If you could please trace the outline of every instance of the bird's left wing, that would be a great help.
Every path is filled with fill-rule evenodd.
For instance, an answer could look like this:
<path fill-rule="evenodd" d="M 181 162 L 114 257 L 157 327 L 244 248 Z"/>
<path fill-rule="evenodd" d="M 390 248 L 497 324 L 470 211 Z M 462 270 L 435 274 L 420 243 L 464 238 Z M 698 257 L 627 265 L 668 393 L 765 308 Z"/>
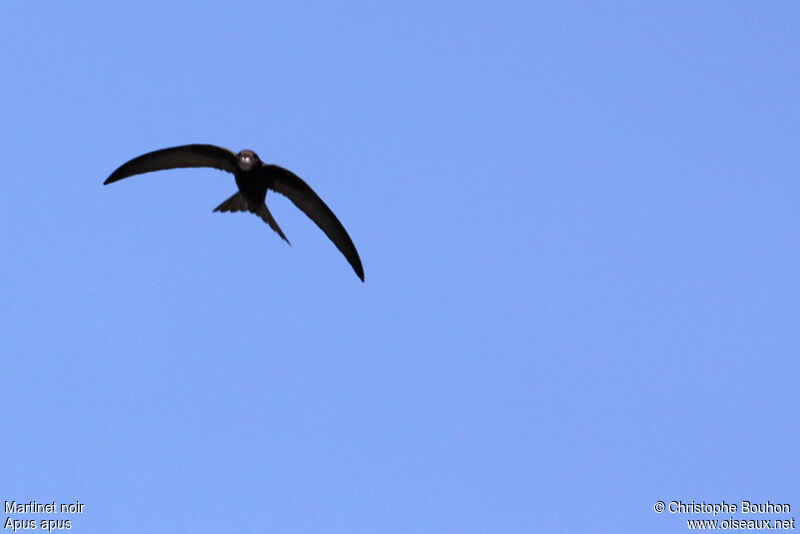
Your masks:
<path fill-rule="evenodd" d="M 167 169 L 193 167 L 210 167 L 232 173 L 236 172 L 237 156 L 229 150 L 214 145 L 192 144 L 158 150 L 137 157 L 124 164 L 114 171 L 104 183 L 106 185 L 134 175 Z"/>
<path fill-rule="evenodd" d="M 346 258 L 360 279 L 364 282 L 364 271 L 358 253 L 352 241 L 341 223 L 329 208 L 311 188 L 307 183 L 290 171 L 275 165 L 264 165 L 261 171 L 264 175 L 270 188 L 286 196 L 318 226 L 329 238 Z"/>

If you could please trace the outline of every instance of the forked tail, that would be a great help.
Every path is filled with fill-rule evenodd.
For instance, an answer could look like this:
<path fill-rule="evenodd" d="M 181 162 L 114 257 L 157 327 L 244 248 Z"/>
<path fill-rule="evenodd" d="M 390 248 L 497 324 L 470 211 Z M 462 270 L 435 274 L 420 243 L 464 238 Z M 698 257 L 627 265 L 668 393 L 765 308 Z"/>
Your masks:
<path fill-rule="evenodd" d="M 259 206 L 253 206 L 239 191 L 213 210 L 215 212 L 236 212 L 245 211 L 253 213 L 260 217 L 264 221 L 283 239 L 288 243 L 290 242 L 286 237 L 268 209 L 265 203 L 262 202 Z"/>

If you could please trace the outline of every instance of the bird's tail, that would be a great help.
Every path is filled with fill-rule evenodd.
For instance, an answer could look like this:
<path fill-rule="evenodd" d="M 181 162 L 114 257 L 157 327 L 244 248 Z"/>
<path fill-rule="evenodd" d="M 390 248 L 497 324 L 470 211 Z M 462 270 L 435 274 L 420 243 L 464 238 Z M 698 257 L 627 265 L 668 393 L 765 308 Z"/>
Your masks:
<path fill-rule="evenodd" d="M 255 206 L 250 203 L 247 199 L 242 196 L 239 191 L 213 210 L 215 212 L 233 212 L 248 211 L 257 215 L 265 222 L 288 243 L 290 242 L 286 237 L 268 209 L 265 203 Z"/>

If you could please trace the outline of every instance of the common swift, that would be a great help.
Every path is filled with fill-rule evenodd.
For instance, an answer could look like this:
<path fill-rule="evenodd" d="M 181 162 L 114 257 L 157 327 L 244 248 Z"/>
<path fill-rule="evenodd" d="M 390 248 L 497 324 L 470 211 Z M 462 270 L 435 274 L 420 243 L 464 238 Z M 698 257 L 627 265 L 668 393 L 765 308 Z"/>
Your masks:
<path fill-rule="evenodd" d="M 217 207 L 213 212 L 231 212 L 248 211 L 260 217 L 285 241 L 290 243 L 264 203 L 269 188 L 287 197 L 321 229 L 343 254 L 360 279 L 364 281 L 363 268 L 356 248 L 340 221 L 308 184 L 292 172 L 279 166 L 263 163 L 252 150 L 243 150 L 236 154 L 224 148 L 203 144 L 192 144 L 154 151 L 132 159 L 115 170 L 103 184 L 106 185 L 134 175 L 175 168 L 210 167 L 234 174 L 239 191 Z"/>

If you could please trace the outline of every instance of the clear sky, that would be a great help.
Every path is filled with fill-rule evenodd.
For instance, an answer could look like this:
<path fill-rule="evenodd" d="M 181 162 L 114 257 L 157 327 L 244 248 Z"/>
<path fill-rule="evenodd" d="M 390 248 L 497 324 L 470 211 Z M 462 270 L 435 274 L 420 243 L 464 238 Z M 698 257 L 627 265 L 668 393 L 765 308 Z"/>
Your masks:
<path fill-rule="evenodd" d="M 756 514 L 757 519 L 800 517 L 800 327 L 800 5 L 796 2 L 536 2 L 142 3 L 3 2 L 0 8 L 2 198 L 0 282 L 0 501 L 84 502 L 83 514 L 14 516 L 18 519 L 71 519 L 72 532 L 333 532 L 683 532 L 686 519 L 713 517 L 654 512 L 656 501 L 790 503 L 792 514 Z M 301 175 L 335 211 L 360 251 L 367 279 L 363 285 L 326 237 L 284 197 L 269 195 L 268 203 L 292 247 L 253 215 L 211 213 L 237 189 L 232 176 L 210 169 L 174 170 L 101 185 L 118 165 L 146 151 L 188 143 L 214 143 L 237 151 L 246 148 Z"/>

